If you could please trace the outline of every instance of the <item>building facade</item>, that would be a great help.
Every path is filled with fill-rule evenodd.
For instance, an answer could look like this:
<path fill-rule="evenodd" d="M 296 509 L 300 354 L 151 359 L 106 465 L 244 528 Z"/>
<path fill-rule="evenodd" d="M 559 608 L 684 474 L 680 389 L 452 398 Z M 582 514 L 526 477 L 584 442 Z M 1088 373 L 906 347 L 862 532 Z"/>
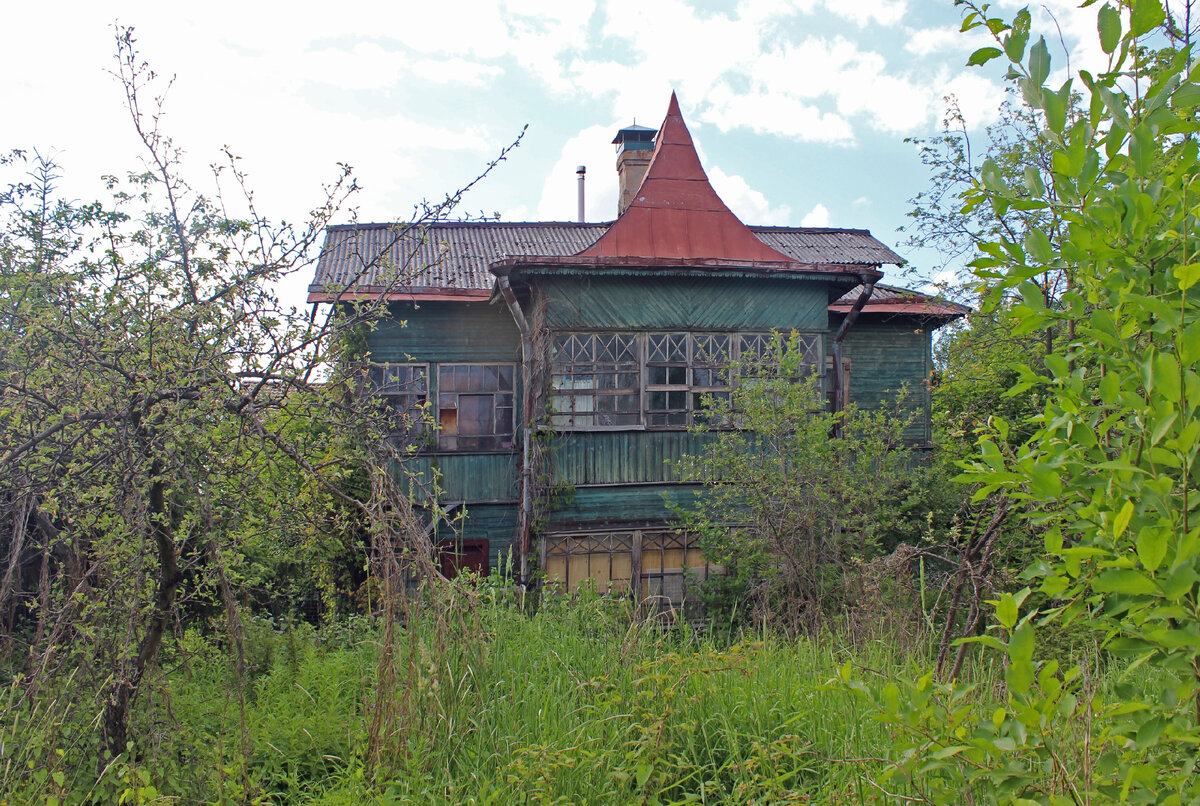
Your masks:
<path fill-rule="evenodd" d="M 447 574 L 465 566 L 487 572 L 511 557 L 513 573 L 528 580 L 536 569 L 571 591 L 590 579 L 602 593 L 624 591 L 678 605 L 692 580 L 711 571 L 689 537 L 672 528 L 672 504 L 684 504 L 696 489 L 679 481 L 674 463 L 703 449 L 708 437 L 691 427 L 702 422 L 704 400 L 729 391 L 724 365 L 784 334 L 796 333 L 807 363 L 822 374 L 831 406 L 877 407 L 906 385 L 917 415 L 907 437 L 919 445 L 930 440 L 931 331 L 966 312 L 961 306 L 880 284 L 884 267 L 902 259 L 863 229 L 748 227 L 729 211 L 708 182 L 673 94 L 662 128 L 629 127 L 617 134 L 620 213 L 613 223 L 440 222 L 413 228 L 369 224 L 330 227 L 308 300 L 325 304 L 369 294 L 386 294 L 391 317 L 367 336 L 373 386 L 398 411 L 425 409 L 431 422 L 416 438 L 422 449 L 412 461 L 421 473 L 439 475 L 443 502 L 464 516 L 456 526 L 437 529 Z"/>

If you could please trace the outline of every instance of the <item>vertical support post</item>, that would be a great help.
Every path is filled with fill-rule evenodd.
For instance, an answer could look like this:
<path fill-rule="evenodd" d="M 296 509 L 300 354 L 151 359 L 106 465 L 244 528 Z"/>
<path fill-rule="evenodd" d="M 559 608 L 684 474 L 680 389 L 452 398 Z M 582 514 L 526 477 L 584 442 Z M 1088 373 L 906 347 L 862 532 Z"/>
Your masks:
<path fill-rule="evenodd" d="M 531 363 L 533 359 L 532 341 L 530 336 L 523 333 L 521 338 L 522 356 L 522 412 L 521 501 L 521 510 L 519 518 L 520 560 L 519 582 L 523 585 L 528 583 L 531 533 L 533 514 L 532 491 L 533 476 L 532 461 L 532 435 L 533 403 Z M 543 557 L 541 567 L 545 569 L 545 561 Z"/>
<path fill-rule="evenodd" d="M 642 553 L 642 534 L 641 530 L 635 530 L 633 534 L 631 552 L 630 595 L 636 606 L 640 601 L 641 597 Z"/>
<path fill-rule="evenodd" d="M 864 273 L 861 277 L 864 288 L 841 324 L 832 341 L 833 375 L 833 413 L 841 412 L 844 407 L 842 341 L 852 326 L 872 295 L 879 273 L 870 274 Z M 842 434 L 842 427 L 840 422 L 835 422 L 834 435 L 839 438 Z"/>
<path fill-rule="evenodd" d="M 517 541 L 520 548 L 519 581 L 522 586 L 529 583 L 529 556 L 531 552 L 531 536 L 533 513 L 532 493 L 533 481 L 532 431 L 534 391 L 532 387 L 533 369 L 532 330 L 521 308 L 507 276 L 502 274 L 497 276 L 497 284 L 521 335 L 522 421 L 523 427 L 521 465 L 521 507 L 518 514 Z M 545 559 L 543 555 L 541 567 L 545 568 Z"/>
<path fill-rule="evenodd" d="M 547 536 L 543 535 L 539 537 L 539 566 L 544 572 L 548 565 L 548 541 Z M 570 568 L 569 567 L 569 555 L 567 556 L 564 574 L 565 578 L 563 581 L 564 586 L 568 585 Z"/>

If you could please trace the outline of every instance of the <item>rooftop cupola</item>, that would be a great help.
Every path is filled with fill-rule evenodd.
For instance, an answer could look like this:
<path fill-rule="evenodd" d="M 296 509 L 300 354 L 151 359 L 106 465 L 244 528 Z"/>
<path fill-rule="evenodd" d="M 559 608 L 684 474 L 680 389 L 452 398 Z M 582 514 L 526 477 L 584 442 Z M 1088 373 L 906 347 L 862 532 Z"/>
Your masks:
<path fill-rule="evenodd" d="M 709 183 L 680 110 L 677 98 L 672 92 L 665 120 L 654 138 L 652 151 L 641 146 L 653 131 L 637 126 L 618 132 L 618 169 L 621 173 L 621 215 L 597 241 L 574 257 L 614 262 L 634 260 L 646 266 L 658 261 L 735 265 L 753 264 L 757 267 L 796 271 L 801 266 L 795 259 L 765 244 L 728 209 Z M 635 158 L 648 160 L 648 166 L 640 169 L 633 184 L 626 183 L 626 166 L 632 166 Z M 621 136 L 628 131 L 641 139 L 621 142 Z"/>
<path fill-rule="evenodd" d="M 616 146 L 617 156 L 616 164 L 619 180 L 618 215 L 622 214 L 632 201 L 643 179 L 653 154 L 655 136 L 658 130 L 650 127 L 641 126 L 635 123 L 620 129 L 612 142 Z"/>

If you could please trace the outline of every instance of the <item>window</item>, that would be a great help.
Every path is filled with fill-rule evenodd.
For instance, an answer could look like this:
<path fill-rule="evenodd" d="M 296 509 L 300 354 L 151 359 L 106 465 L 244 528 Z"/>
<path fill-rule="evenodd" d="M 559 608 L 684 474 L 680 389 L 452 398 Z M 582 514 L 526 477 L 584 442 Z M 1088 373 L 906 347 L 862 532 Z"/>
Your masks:
<path fill-rule="evenodd" d="M 391 436 L 406 442 L 424 430 L 424 408 L 428 394 L 428 366 L 423 364 L 377 364 L 368 366 L 368 380 L 375 393 L 380 399 L 389 416 Z"/>
<path fill-rule="evenodd" d="M 635 333 L 567 333 L 555 335 L 552 343 L 551 402 L 554 412 L 551 417 L 552 424 L 558 426 L 607 427 L 640 424 L 640 368 L 638 339 Z"/>
<path fill-rule="evenodd" d="M 514 398 L 514 366 L 510 364 L 445 364 L 438 367 L 438 405 L 439 447 L 444 450 L 506 450 L 513 448 Z"/>
<path fill-rule="evenodd" d="M 551 346 L 551 426 L 571 428 L 613 428 L 626 427 L 677 428 L 707 421 L 705 403 L 715 399 L 729 399 L 731 384 L 730 364 L 736 360 L 767 356 L 779 337 L 773 333 L 568 333 L 555 333 Z M 821 337 L 818 333 L 798 335 L 802 366 L 809 372 L 820 365 Z"/>
<path fill-rule="evenodd" d="M 689 389 L 688 333 L 665 333 L 661 334 L 649 334 L 647 338 L 647 425 L 654 426 L 688 425 Z"/>
<path fill-rule="evenodd" d="M 665 333 L 647 335 L 647 382 L 646 425 L 651 426 L 682 426 L 704 421 L 705 401 L 712 397 L 729 398 L 729 365 L 733 358 L 731 334 L 713 334 Z"/>

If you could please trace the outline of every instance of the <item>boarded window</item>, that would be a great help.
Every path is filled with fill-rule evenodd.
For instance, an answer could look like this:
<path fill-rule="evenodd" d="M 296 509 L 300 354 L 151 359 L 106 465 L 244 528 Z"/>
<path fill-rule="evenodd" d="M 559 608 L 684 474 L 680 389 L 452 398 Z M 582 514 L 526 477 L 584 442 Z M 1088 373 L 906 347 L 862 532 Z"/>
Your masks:
<path fill-rule="evenodd" d="M 635 589 L 632 582 L 634 542 L 635 533 L 628 531 L 599 533 L 547 535 L 546 573 L 548 582 L 574 594 L 583 584 L 592 584 L 598 593 L 628 595 Z"/>
<path fill-rule="evenodd" d="M 436 550 L 441 573 L 450 580 L 464 570 L 470 570 L 481 575 L 487 575 L 489 571 L 489 541 L 485 539 L 469 539 L 445 541 L 437 545 Z"/>
<path fill-rule="evenodd" d="M 444 450 L 505 450 L 513 448 L 514 416 L 514 366 L 510 364 L 458 364 L 440 366 L 438 376 L 438 407 L 439 447 Z"/>

